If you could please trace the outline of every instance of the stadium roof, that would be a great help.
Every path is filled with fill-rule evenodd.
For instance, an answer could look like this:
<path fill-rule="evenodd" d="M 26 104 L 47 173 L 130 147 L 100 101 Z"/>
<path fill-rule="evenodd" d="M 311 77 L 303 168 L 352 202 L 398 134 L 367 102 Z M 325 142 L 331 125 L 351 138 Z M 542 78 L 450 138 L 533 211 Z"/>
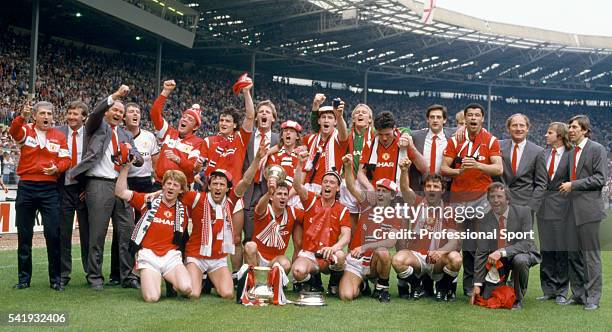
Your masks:
<path fill-rule="evenodd" d="M 438 90 L 486 92 L 488 85 L 518 94 L 542 94 L 542 88 L 547 90 L 546 95 L 565 95 L 572 93 L 608 99 L 612 93 L 612 38 L 575 35 L 484 21 L 440 8 L 436 10 L 433 24 L 427 25 L 420 22 L 422 5 L 411 0 L 381 0 L 375 1 L 339 0 L 284 1 L 280 0 L 189 1 L 201 14 L 195 49 L 208 60 L 239 65 L 247 65 L 252 51 L 257 53 L 257 69 L 288 76 L 310 78 L 362 85 L 367 70 L 370 88 L 402 90 L 427 89 Z"/>
<path fill-rule="evenodd" d="M 193 50 L 169 44 L 164 47 L 164 57 L 247 70 L 251 68 L 252 55 L 256 53 L 256 72 L 292 77 L 347 83 L 362 88 L 367 74 L 369 88 L 408 91 L 423 90 L 477 93 L 485 94 L 490 85 L 494 94 L 522 97 L 602 99 L 612 99 L 612 38 L 576 35 L 485 21 L 440 8 L 436 9 L 433 24 L 425 25 L 420 22 L 422 4 L 409 0 L 180 0 L 189 7 L 201 13 Z M 112 18 L 88 9 L 75 1 L 41 0 L 41 33 L 78 40 L 110 48 L 154 55 L 155 45 L 154 38 Z M 12 3 L 5 13 L 10 24 L 29 28 L 30 1 Z M 138 33 L 148 37 L 137 43 L 133 39 Z M 76 10 L 83 12 L 81 19 L 73 17 Z M 151 0 L 138 0 L 152 5 Z"/>

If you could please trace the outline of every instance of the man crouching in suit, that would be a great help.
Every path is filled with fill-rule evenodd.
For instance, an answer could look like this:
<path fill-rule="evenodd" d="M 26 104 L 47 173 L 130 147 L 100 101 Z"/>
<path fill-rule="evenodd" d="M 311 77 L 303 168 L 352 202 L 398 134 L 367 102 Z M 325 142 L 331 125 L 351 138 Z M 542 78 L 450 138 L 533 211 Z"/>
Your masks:
<path fill-rule="evenodd" d="M 529 268 L 539 263 L 541 259 L 533 238 L 531 210 L 527 207 L 510 205 L 506 187 L 502 183 L 494 182 L 487 188 L 487 198 L 491 206 L 490 210 L 479 223 L 479 235 L 483 232 L 495 232 L 496 237 L 492 239 L 478 238 L 474 266 L 474 285 L 473 296 L 482 294 L 486 299 L 493 290 L 488 287 L 483 288 L 487 273 L 486 264 L 489 263 L 495 266 L 499 260 L 508 269 L 513 271 L 513 280 L 516 300 L 512 308 L 513 310 L 522 309 L 522 301 L 528 288 Z"/>

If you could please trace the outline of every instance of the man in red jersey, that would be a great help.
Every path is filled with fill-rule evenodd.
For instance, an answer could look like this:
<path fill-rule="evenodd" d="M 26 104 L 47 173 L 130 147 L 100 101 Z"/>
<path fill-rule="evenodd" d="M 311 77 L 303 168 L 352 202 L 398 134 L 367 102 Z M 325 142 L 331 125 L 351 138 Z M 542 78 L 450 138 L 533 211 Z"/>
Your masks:
<path fill-rule="evenodd" d="M 459 236 L 453 214 L 447 213 L 442 197 L 444 190 L 444 180 L 440 175 L 430 174 L 425 177 L 423 186 L 424 192 L 424 197 L 417 196 L 407 181 L 402 181 L 400 185 L 403 196 L 406 202 L 415 207 L 416 215 L 412 216 L 409 229 L 414 237 L 393 258 L 393 267 L 397 273 L 398 279 L 398 292 L 401 297 L 405 296 L 417 300 L 423 296 L 424 292 L 421 278 L 426 275 L 436 282 L 436 301 L 452 301 L 455 297 L 453 285 L 461 267 L 462 259 L 459 253 L 460 241 L 456 239 L 448 240 L 444 234 L 453 233 L 455 238 Z M 402 163 L 402 177 L 410 169 Z"/>
<path fill-rule="evenodd" d="M 128 202 L 136 209 L 142 211 L 142 216 L 138 221 L 131 237 L 132 243 L 140 248 L 136 256 L 135 271 L 140 274 L 141 286 L 141 293 L 145 302 L 157 302 L 161 295 L 161 279 L 168 281 L 178 292 L 187 296 L 191 294 L 191 280 L 185 267 L 179 247 L 182 241 L 183 233 L 187 228 L 188 218 L 187 209 L 177 198 L 188 189 L 186 177 L 180 170 L 167 170 L 162 180 L 162 192 L 160 196 L 152 199 L 146 197 L 146 193 L 136 192 L 128 189 L 127 176 L 131 165 L 127 164 L 120 172 L 115 189 L 115 195 Z"/>
<path fill-rule="evenodd" d="M 308 158 L 308 154 L 303 148 L 298 154 L 299 159 L 294 181 L 294 188 L 300 199 L 304 209 L 302 248 L 292 266 L 294 281 L 302 285 L 311 279 L 311 274 L 317 274 L 310 283 L 310 288 L 316 291 L 322 291 L 323 287 L 320 283 L 320 272 L 331 274 L 328 289 L 329 295 L 337 295 L 339 282 L 343 272 L 345 256 L 342 248 L 350 242 L 351 228 L 348 209 L 338 202 L 338 197 L 341 180 L 340 176 L 332 170 L 324 173 L 322 177 L 320 196 L 306 189 L 302 183 L 303 172 L 302 168 Z"/>
<path fill-rule="evenodd" d="M 181 202 L 187 206 L 193 223 L 192 232 L 186 246 L 186 266 L 191 278 L 192 287 L 191 298 L 198 298 L 202 291 L 202 280 L 205 272 L 220 296 L 229 300 L 233 295 L 233 284 L 232 277 L 227 265 L 227 255 L 235 253 L 233 215 L 236 204 L 243 195 L 249 185 L 251 185 L 259 162 L 267 152 L 264 145 L 258 151 L 252 164 L 246 171 L 242 180 L 234 187 L 231 173 L 223 169 L 217 169 L 211 173 L 208 179 L 207 193 L 203 194 L 193 191 L 189 191 L 182 196 Z"/>
<path fill-rule="evenodd" d="M 348 132 L 346 123 L 343 117 L 344 106 L 344 102 L 339 99 L 335 99 L 332 106 L 319 106 L 325 101 L 325 96 L 321 94 L 317 94 L 313 103 L 313 110 L 318 110 L 318 124 L 321 126 L 319 132 L 310 134 L 303 137 L 302 143 L 307 146 L 309 152 L 308 158 L 303 165 L 305 174 L 303 181 L 303 185 L 309 190 L 320 193 L 323 176 L 329 172 L 334 172 L 339 173 L 342 166 L 342 158 L 347 149 L 348 139 Z"/>
<path fill-rule="evenodd" d="M 395 245 L 396 240 L 387 236 L 390 232 L 395 232 L 401 228 L 401 221 L 397 218 L 389 218 L 377 219 L 382 216 L 379 210 L 385 207 L 390 207 L 395 199 L 399 188 L 396 183 L 388 179 L 380 179 L 376 185 L 376 192 L 366 192 L 357 187 L 354 173 L 352 167 L 354 161 L 353 154 L 347 154 L 343 159 L 346 172 L 345 177 L 347 188 L 357 201 L 360 217 L 352 232 L 352 237 L 349 247 L 350 252 L 346 259 L 345 271 L 340 282 L 339 294 L 341 299 L 351 301 L 360 295 L 367 295 L 369 292 L 368 279 L 376 283 L 373 297 L 377 298 L 382 303 L 390 302 L 389 285 L 389 277 L 391 266 L 391 255 L 388 249 Z M 407 177 L 403 172 L 402 176 Z"/>
<path fill-rule="evenodd" d="M 277 261 L 288 274 L 291 267 L 291 262 L 285 255 L 290 238 L 293 234 L 295 243 L 294 225 L 302 222 L 303 214 L 303 210 L 295 207 L 287 206 L 289 190 L 289 186 L 285 181 L 277 183 L 277 178 L 269 178 L 267 187 L 269 191 L 261 197 L 255 208 L 254 236 L 252 241 L 246 243 L 245 248 L 246 263 L 255 266 L 267 266 L 272 267 Z"/>
<path fill-rule="evenodd" d="M 71 162 L 65 135 L 58 129 L 52 128 L 53 118 L 53 106 L 50 102 L 40 101 L 33 106 L 34 114 L 33 123 L 27 123 L 33 108 L 29 104 L 25 105 L 21 113 L 12 121 L 9 133 L 19 146 L 21 156 L 16 170 L 20 178 L 15 205 L 16 213 L 15 221 L 18 232 L 18 282 L 13 288 L 18 289 L 30 288 L 32 274 L 32 245 L 33 231 L 37 210 L 41 213 L 47 247 L 48 264 L 50 287 L 57 291 L 64 291 L 64 286 L 61 277 L 59 194 L 57 188 L 57 182 L 58 176 L 69 168 Z"/>
<path fill-rule="evenodd" d="M 504 173 L 499 142 L 496 137 L 481 127 L 484 121 L 484 107 L 478 104 L 470 104 L 463 110 L 466 121 L 466 131 L 463 139 L 452 137 L 448 139 L 441 167 L 441 175 L 452 177 L 451 190 L 451 201 L 456 204 L 462 204 L 467 206 L 488 208 L 488 203 L 486 199 L 487 188 L 492 182 L 492 176 L 500 176 Z M 474 259 L 475 241 L 465 239 L 462 244 L 463 252 L 463 286 L 465 295 L 471 295 L 473 284 Z M 463 228 L 467 231 L 474 229 L 473 221 L 466 220 Z"/>
<path fill-rule="evenodd" d="M 415 147 L 409 134 L 402 134 L 396 126 L 396 122 L 392 113 L 387 111 L 383 111 L 376 116 L 374 120 L 374 126 L 376 130 L 376 135 L 371 146 L 365 146 L 362 153 L 360 170 L 358 177 L 360 184 L 367 186 L 366 190 L 373 191 L 377 181 L 384 179 L 388 179 L 398 184 L 400 175 L 399 161 L 408 156 L 410 159 L 420 171 L 426 171 L 426 163 L 422 155 Z"/>
<path fill-rule="evenodd" d="M 196 108 L 190 108 L 184 111 L 178 123 L 177 128 L 171 126 L 163 116 L 163 109 L 167 99 L 176 87 L 175 80 L 168 80 L 164 82 L 163 90 L 160 95 L 155 101 L 150 112 L 150 116 L 154 126 L 157 138 L 162 142 L 160 154 L 155 169 L 155 177 L 156 183 L 160 184 L 165 172 L 172 169 L 182 171 L 185 175 L 189 183 L 193 183 L 194 169 L 199 156 L 203 140 L 194 134 L 201 124 L 201 110 Z"/>

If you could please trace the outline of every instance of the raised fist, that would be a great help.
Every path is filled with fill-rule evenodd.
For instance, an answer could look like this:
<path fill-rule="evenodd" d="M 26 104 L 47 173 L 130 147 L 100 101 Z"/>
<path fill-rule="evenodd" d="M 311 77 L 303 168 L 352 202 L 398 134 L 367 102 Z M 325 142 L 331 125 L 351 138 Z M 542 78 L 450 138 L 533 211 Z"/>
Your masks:
<path fill-rule="evenodd" d="M 113 93 L 111 97 L 112 97 L 113 100 L 121 99 L 120 98 L 125 96 L 129 93 L 130 89 L 127 85 L 121 85 L 116 92 Z"/>
<path fill-rule="evenodd" d="M 317 108 L 317 110 L 319 106 L 323 104 L 326 99 L 326 97 L 325 95 L 321 93 L 317 93 L 314 98 L 313 102 L 313 106 Z"/>
<path fill-rule="evenodd" d="M 30 116 L 32 112 L 32 105 L 30 101 L 29 101 L 25 103 L 20 113 L 20 114 L 23 118 L 27 120 Z"/>
<path fill-rule="evenodd" d="M 346 155 L 342 157 L 343 164 L 349 166 L 350 166 L 353 161 L 353 155 L 351 154 L 346 154 Z"/>
<path fill-rule="evenodd" d="M 401 148 L 411 148 L 413 145 L 413 141 L 411 135 L 407 133 L 403 133 L 405 134 L 402 134 L 399 140 L 398 145 Z"/>
<path fill-rule="evenodd" d="M 406 171 L 408 170 L 412 162 L 411 161 L 407 156 L 400 161 L 399 166 L 401 170 Z"/>
<path fill-rule="evenodd" d="M 163 90 L 161 94 L 167 97 L 176 87 L 176 84 L 174 80 L 165 80 L 163 86 Z"/>

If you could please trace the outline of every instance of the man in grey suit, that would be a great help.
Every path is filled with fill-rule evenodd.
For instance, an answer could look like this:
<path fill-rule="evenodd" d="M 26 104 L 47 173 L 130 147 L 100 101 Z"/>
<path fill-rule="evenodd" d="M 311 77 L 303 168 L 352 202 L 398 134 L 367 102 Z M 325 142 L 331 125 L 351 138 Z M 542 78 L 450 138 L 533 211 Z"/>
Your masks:
<path fill-rule="evenodd" d="M 568 197 L 559 193 L 559 188 L 562 183 L 569 181 L 569 157 L 571 148 L 568 137 L 568 128 L 566 124 L 559 122 L 553 122 L 549 126 L 545 136 L 548 147 L 538 156 L 536 165 L 540 172 L 547 171 L 547 182 L 543 192 L 536 192 L 535 199 L 541 199 L 540 207 L 537 213 L 538 231 L 542 260 L 540 268 L 540 281 L 543 294 L 536 300 L 554 300 L 559 304 L 566 300 L 569 286 L 568 271 L 568 254 L 566 250 L 566 229 L 568 206 Z"/>
<path fill-rule="evenodd" d="M 85 202 L 84 183 L 80 182 L 69 185 L 64 172 L 58 181 L 60 197 L 60 214 L 61 220 L 60 224 L 61 274 L 62 283 L 67 286 L 70 280 L 70 276 L 72 269 L 72 236 L 75 213 L 76 212 L 78 223 L 80 243 L 81 260 L 84 271 L 87 272 L 88 258 L 89 234 L 89 228 L 87 207 Z M 68 149 L 71 156 L 71 168 L 77 165 L 85 154 L 87 143 L 85 130 L 83 125 L 88 113 L 88 107 L 83 102 L 75 101 L 68 105 L 66 112 L 66 120 L 67 124 L 57 127 L 67 138 Z"/>
<path fill-rule="evenodd" d="M 503 173 L 501 177 L 501 182 L 505 184 L 509 189 L 508 193 L 513 204 L 525 206 L 529 206 L 534 213 L 538 210 L 539 200 L 534 199 L 534 190 L 542 191 L 546 183 L 546 172 L 541 169 L 536 168 L 536 159 L 543 149 L 526 139 L 530 128 L 530 122 L 528 117 L 520 112 L 509 117 L 506 122 L 507 127 L 512 139 L 500 140 L 500 146 L 502 154 L 503 166 Z"/>
<path fill-rule="evenodd" d="M 533 238 L 532 221 L 531 213 L 528 207 L 511 204 L 507 188 L 501 183 L 495 182 L 488 186 L 487 196 L 491 209 L 478 224 L 478 232 L 495 232 L 496 238 L 489 238 L 481 237 L 477 239 L 477 246 L 474 263 L 474 284 L 472 302 L 475 295 L 480 295 L 486 298 L 490 297 L 492 287 L 483 287 L 487 278 L 486 264 L 489 263 L 495 266 L 499 260 L 507 269 L 512 270 L 513 276 L 512 280 L 514 287 L 516 299 L 512 309 L 517 310 L 522 309 L 522 301 L 528 288 L 529 268 L 539 263 L 541 259 Z"/>
<path fill-rule="evenodd" d="M 411 135 L 414 144 L 416 148 L 423 156 L 425 160 L 430 174 L 440 174 L 440 169 L 443 158 L 443 152 L 447 144 L 447 139 L 451 138 L 455 129 L 444 127 L 447 122 L 448 113 L 446 107 L 442 105 L 435 104 L 428 107 L 426 113 L 426 117 L 428 128 L 413 131 Z M 410 166 L 410 187 L 416 192 L 423 192 L 423 179 L 428 175 L 422 173 L 413 165 Z M 445 178 L 445 182 L 446 190 L 450 189 L 450 178 Z"/>
<path fill-rule="evenodd" d="M 118 229 L 119 241 L 120 276 L 123 287 L 139 288 L 139 284 L 135 275 L 131 272 L 134 263 L 134 259 L 129 251 L 130 238 L 134 225 L 129 204 L 114 195 L 115 182 L 119 174 L 117 160 L 121 159 L 120 152 L 125 143 L 129 144 L 129 156 L 134 160 L 133 164 L 140 167 L 143 163 L 143 159 L 136 148 L 131 134 L 119 126 L 124 114 L 124 104 L 119 100 L 129 92 L 129 88 L 123 84 L 118 90 L 98 104 L 90 115 L 85 125 L 87 136 L 89 141 L 85 155 L 79 164 L 67 172 L 68 181 L 74 182 L 84 179 L 86 184 L 86 201 L 89 213 L 89 252 L 87 274 L 88 281 L 94 290 L 102 290 L 104 281 L 102 274 L 103 255 L 105 240 L 110 218 L 112 217 L 113 227 Z"/>
<path fill-rule="evenodd" d="M 274 104 L 269 100 L 265 100 L 258 103 L 256 107 L 256 116 L 255 121 L 256 129 L 254 133 L 251 137 L 247 146 L 247 152 L 243 166 L 243 173 L 246 171 L 253 161 L 258 148 L 262 143 L 269 147 L 277 145 L 279 141 L 279 135 L 271 130 L 272 126 L 277 118 L 277 112 Z M 244 202 L 244 211 L 245 215 L 244 222 L 244 243 L 250 241 L 253 233 L 254 213 L 255 206 L 261 197 L 268 191 L 266 182 L 263 178 L 263 169 L 256 174 L 253 185 L 248 188 L 243 198 Z M 232 268 L 235 272 L 242 266 L 242 244 L 240 243 L 242 239 L 242 230 L 235 232 L 236 254 L 231 257 Z"/>
<path fill-rule="evenodd" d="M 573 296 L 562 304 L 583 304 L 585 310 L 595 310 L 599 308 L 599 303 L 602 293 L 602 272 L 599 236 L 600 221 L 606 217 L 602 197 L 602 190 L 607 180 L 607 152 L 605 147 L 589 138 L 591 130 L 590 121 L 586 115 L 578 115 L 571 118 L 569 122 L 569 139 L 574 144 L 574 148 L 570 154 L 570 181 L 562 183 L 559 191 L 569 194 L 570 200 L 568 229 L 569 263 L 569 278 Z"/>

